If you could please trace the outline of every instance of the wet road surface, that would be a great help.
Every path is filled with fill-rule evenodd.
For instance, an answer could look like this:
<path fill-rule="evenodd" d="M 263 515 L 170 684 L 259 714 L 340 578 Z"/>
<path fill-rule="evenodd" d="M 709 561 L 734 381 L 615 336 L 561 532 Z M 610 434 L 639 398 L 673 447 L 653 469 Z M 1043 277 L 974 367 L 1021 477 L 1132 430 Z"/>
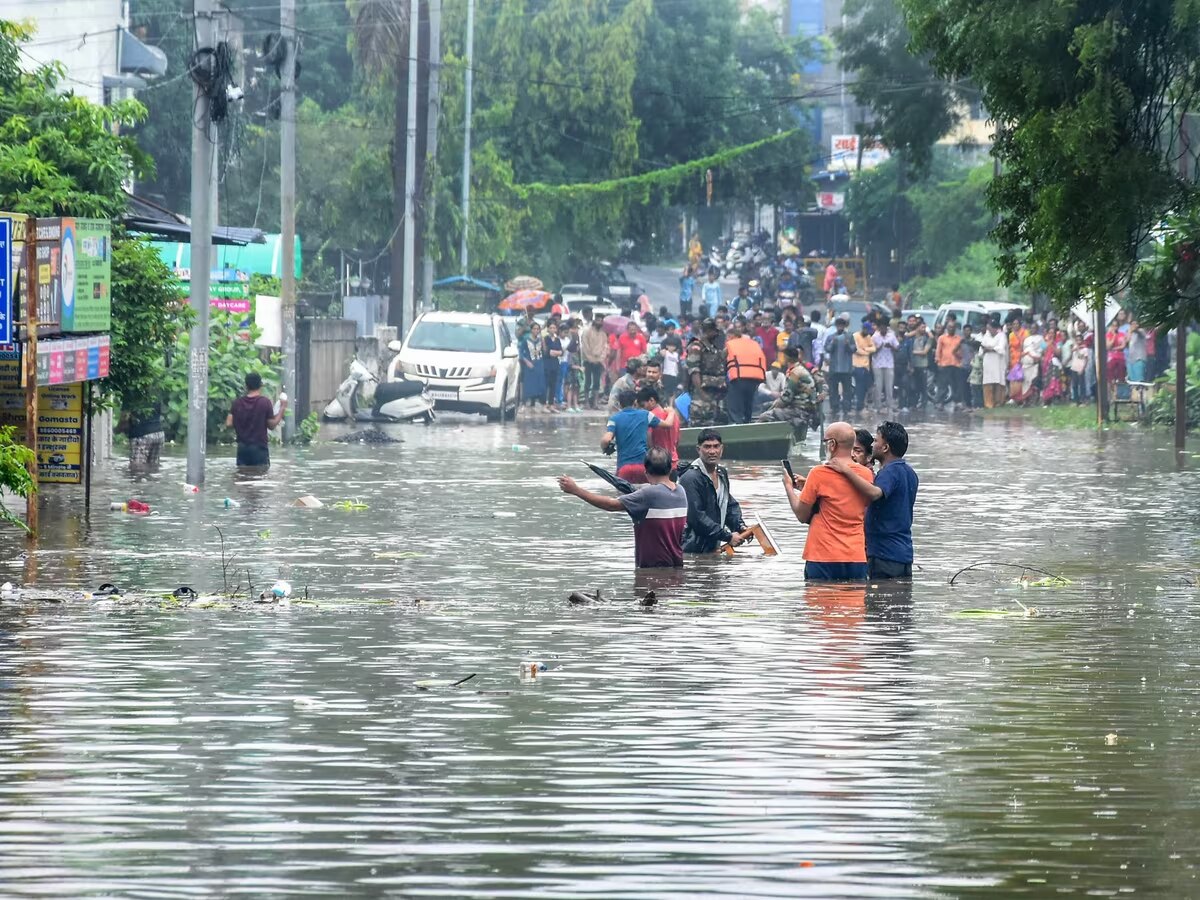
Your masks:
<path fill-rule="evenodd" d="M 327 444 L 281 453 L 267 480 L 235 481 L 229 456 L 212 459 L 204 493 L 183 492 L 183 459 L 168 458 L 160 474 L 134 482 L 116 466 L 102 471 L 90 520 L 79 512 L 79 492 L 47 488 L 43 548 L 29 554 L 13 533 L 0 538 L 8 578 L 56 588 L 92 588 L 104 580 L 151 592 L 188 584 L 207 592 L 288 578 L 312 604 L 194 608 L 130 602 L 0 603 L 0 895 L 72 897 L 365 896 L 486 898 L 1200 896 L 1196 870 L 1200 831 L 1196 586 L 1196 459 L 1179 466 L 1160 437 L 1040 431 L 1020 421 L 914 424 L 910 460 L 923 478 L 918 508 L 918 573 L 910 590 L 804 585 L 801 527 L 790 520 L 775 467 L 732 464 L 735 494 L 773 528 L 784 555 L 692 560 L 680 579 L 635 580 L 629 524 L 556 493 L 555 474 L 585 475 L 579 458 L 598 461 L 596 422 L 535 420 L 502 427 L 447 417 L 433 427 L 395 427 L 404 443 L 382 447 Z M 1053 590 L 1019 587 L 1015 571 L 986 567 L 947 583 L 956 570 L 981 560 L 1017 563 L 1063 574 L 1075 584 Z M 626 601 L 572 608 L 568 592 L 599 587 L 621 599 L 653 585 L 662 603 L 648 610 Z M 295 509 L 285 505 L 301 494 L 365 502 L 367 510 Z M 156 514 L 143 519 L 106 511 L 109 499 L 145 498 Z M 551 670 L 522 682 L 521 661 L 542 660 Z M 418 688 L 413 682 L 470 676 L 460 687 Z M 967 609 L 997 609 L 1013 615 L 960 616 Z"/>

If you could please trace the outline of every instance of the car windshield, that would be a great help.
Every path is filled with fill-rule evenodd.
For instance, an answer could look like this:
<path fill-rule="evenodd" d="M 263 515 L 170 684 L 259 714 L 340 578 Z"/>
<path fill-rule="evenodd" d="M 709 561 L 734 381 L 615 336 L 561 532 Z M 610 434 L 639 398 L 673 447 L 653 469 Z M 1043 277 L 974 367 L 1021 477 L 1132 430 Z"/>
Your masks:
<path fill-rule="evenodd" d="M 489 324 L 424 320 L 417 324 L 409 336 L 408 349 L 477 353 L 487 353 L 496 351 L 496 342 L 493 327 Z"/>

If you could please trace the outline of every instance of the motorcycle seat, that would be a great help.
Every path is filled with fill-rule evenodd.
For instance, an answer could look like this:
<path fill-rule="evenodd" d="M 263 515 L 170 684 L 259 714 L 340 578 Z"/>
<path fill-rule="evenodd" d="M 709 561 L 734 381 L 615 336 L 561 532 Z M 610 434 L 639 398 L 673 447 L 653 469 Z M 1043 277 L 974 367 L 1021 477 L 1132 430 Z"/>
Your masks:
<path fill-rule="evenodd" d="M 376 409 L 389 402 L 399 399 L 404 399 L 419 395 L 425 390 L 425 386 L 422 382 L 410 381 L 397 381 L 380 384 L 376 387 L 374 398 L 374 405 Z"/>

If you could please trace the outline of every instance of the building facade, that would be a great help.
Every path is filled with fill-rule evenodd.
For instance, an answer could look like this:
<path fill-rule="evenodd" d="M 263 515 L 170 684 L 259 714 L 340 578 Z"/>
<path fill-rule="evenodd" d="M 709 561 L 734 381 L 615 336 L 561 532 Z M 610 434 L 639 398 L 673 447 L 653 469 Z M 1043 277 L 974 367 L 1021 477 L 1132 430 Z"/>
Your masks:
<path fill-rule="evenodd" d="M 142 43 L 128 31 L 129 12 L 126 0 L 3 0 L 3 14 L 6 19 L 31 23 L 36 30 L 30 41 L 22 46 L 23 62 L 29 68 L 52 62 L 62 63 L 66 71 L 60 87 L 98 104 L 106 104 L 144 86 L 147 79 L 163 75 L 167 68 L 166 56 L 157 48 Z"/>

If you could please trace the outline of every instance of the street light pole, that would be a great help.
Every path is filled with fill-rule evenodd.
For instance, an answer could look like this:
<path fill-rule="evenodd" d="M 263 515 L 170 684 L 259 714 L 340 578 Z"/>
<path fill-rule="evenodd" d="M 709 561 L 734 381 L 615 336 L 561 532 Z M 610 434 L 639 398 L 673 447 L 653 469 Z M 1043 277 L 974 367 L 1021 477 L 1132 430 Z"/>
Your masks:
<path fill-rule="evenodd" d="M 471 158 L 471 135 L 473 92 L 473 45 L 475 0 L 467 0 L 467 16 L 465 53 L 464 98 L 465 107 L 464 118 L 464 143 L 461 194 L 461 236 L 460 259 L 461 274 L 465 276 L 469 274 L 469 260 L 468 249 Z"/>
<path fill-rule="evenodd" d="M 210 99 L 193 76 L 192 168 L 191 183 L 190 304 L 195 316 L 190 335 L 188 391 L 188 429 L 186 479 L 188 484 L 199 485 L 204 484 L 208 409 L 208 373 L 210 286 L 213 223 L 212 208 L 216 177 L 215 165 L 216 129 L 210 114 Z M 193 0 L 193 18 L 197 48 L 216 48 L 216 0 Z"/>
<path fill-rule="evenodd" d="M 420 0 L 410 0 L 409 21 L 407 105 L 404 212 L 403 231 L 403 263 L 404 281 L 402 287 L 401 340 L 415 319 L 415 248 L 416 224 L 414 215 L 416 179 L 418 73 L 417 60 L 419 45 Z"/>
<path fill-rule="evenodd" d="M 280 23 L 285 55 L 281 79 L 280 112 L 281 286 L 282 342 L 283 358 L 283 391 L 288 399 L 283 425 L 283 439 L 288 442 L 295 434 L 295 412 L 291 404 L 296 396 L 296 307 L 295 242 L 296 96 L 295 66 L 296 60 L 296 0 L 280 0 Z"/>

